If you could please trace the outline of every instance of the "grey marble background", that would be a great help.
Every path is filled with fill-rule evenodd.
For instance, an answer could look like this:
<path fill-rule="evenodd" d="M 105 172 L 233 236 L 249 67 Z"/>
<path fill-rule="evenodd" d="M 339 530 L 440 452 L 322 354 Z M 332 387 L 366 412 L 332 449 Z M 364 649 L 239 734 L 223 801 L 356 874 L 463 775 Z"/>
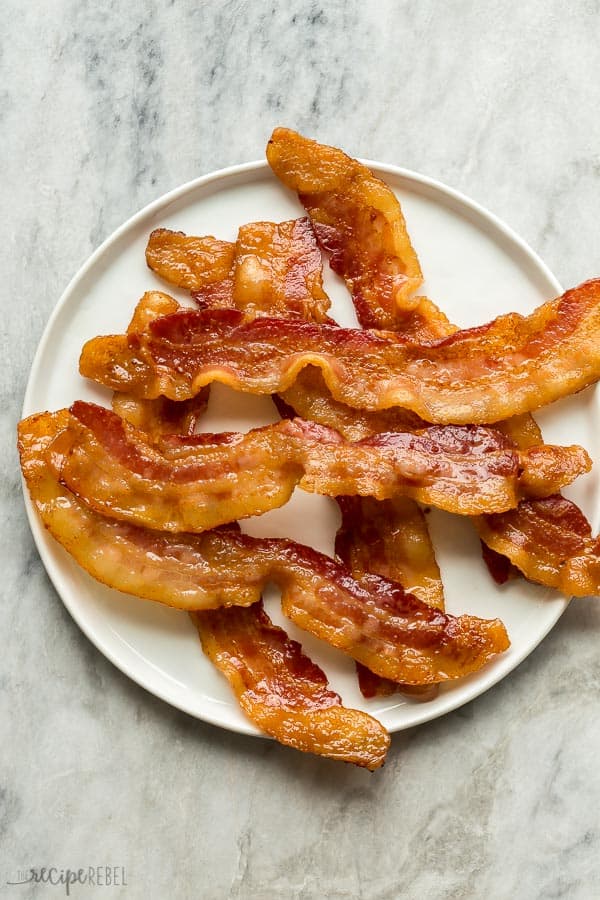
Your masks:
<path fill-rule="evenodd" d="M 236 736 L 197 722 L 153 698 L 114 669 L 79 632 L 49 585 L 24 518 L 13 436 L 31 360 L 45 322 L 68 280 L 99 242 L 133 212 L 165 191 L 213 168 L 259 157 L 273 125 L 286 123 L 357 154 L 418 169 L 463 190 L 506 219 L 539 251 L 564 284 L 573 284 L 600 271 L 600 6 L 597 0 L 570 3 L 512 0 L 503 2 L 359 0 L 230 1 L 3 0 L 0 39 L 0 254 L 2 262 L 1 387 L 2 592 L 1 897 L 63 897 L 62 888 L 10 887 L 19 867 L 125 865 L 128 887 L 74 890 L 76 898 L 363 898 L 367 900 L 475 898 L 539 900 L 600 897 L 600 607 L 596 601 L 574 602 L 548 640 L 513 675 L 483 697 L 442 720 L 395 737 L 386 769 L 375 775 L 294 753 L 269 742 Z"/>

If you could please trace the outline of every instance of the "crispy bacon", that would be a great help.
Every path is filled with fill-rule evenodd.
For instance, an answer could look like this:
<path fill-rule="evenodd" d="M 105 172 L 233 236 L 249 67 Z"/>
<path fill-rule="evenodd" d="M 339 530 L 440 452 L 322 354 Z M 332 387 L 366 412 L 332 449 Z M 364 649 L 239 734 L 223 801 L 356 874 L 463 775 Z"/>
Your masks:
<path fill-rule="evenodd" d="M 283 744 L 305 751 L 356 764 L 374 770 L 383 764 L 390 741 L 389 735 L 380 723 L 364 712 L 343 707 L 339 695 L 329 689 L 326 674 L 303 653 L 300 644 L 290 639 L 283 630 L 272 623 L 260 602 L 246 608 L 237 607 L 190 614 L 199 633 L 204 652 L 229 681 L 242 709 L 257 726 Z"/>
<path fill-rule="evenodd" d="M 518 509 L 482 521 L 479 525 L 480 534 L 488 545 L 484 552 L 484 558 L 493 577 L 499 583 L 506 581 L 513 572 L 512 560 L 528 578 L 560 589 L 569 595 L 600 592 L 600 582 L 597 576 L 598 540 L 591 537 L 591 529 L 581 511 L 568 501 L 556 497 L 545 501 L 526 501 Z M 291 188 L 303 190 L 294 180 L 297 176 L 310 180 L 307 209 L 311 215 L 312 197 L 323 177 L 323 161 L 332 160 L 351 171 L 354 165 L 339 151 L 310 142 L 293 133 L 280 129 L 276 134 L 273 169 Z M 345 240 L 344 229 L 351 215 L 351 208 L 346 199 L 343 178 L 327 186 L 327 201 L 333 212 L 333 235 L 340 245 L 337 260 L 339 265 L 348 270 L 360 267 L 366 250 L 378 244 L 379 230 L 376 218 L 372 226 L 367 222 L 358 253 L 351 240 Z M 421 342 L 430 340 L 429 334 L 441 336 L 451 332 L 453 327 L 434 304 L 424 301 L 419 306 L 399 314 L 387 326 Z M 525 414 L 496 424 L 522 449 L 541 444 L 541 434 L 533 418 Z M 363 324 L 382 328 L 381 303 L 375 291 L 354 294 L 358 316 Z M 331 425 L 335 408 L 330 410 L 326 402 L 312 403 L 320 422 L 327 415 L 326 423 Z M 291 397 L 286 400 L 300 412 L 300 404 Z M 504 557 L 491 547 L 506 549 Z M 331 265 L 336 266 L 335 247 Z M 305 407 L 301 414 L 310 415 Z M 317 218 L 321 211 L 317 202 Z"/>
<path fill-rule="evenodd" d="M 366 573 L 379 575 L 393 581 L 401 583 L 404 589 L 432 607 L 439 609 L 444 609 L 444 599 L 440 573 L 431 544 L 420 539 L 428 532 L 425 516 L 419 507 L 407 498 L 399 497 L 392 500 L 376 501 L 370 498 L 344 496 L 337 499 L 342 516 L 342 522 L 336 537 L 335 552 L 358 580 Z"/>
<path fill-rule="evenodd" d="M 383 575 L 400 583 L 425 602 L 444 609 L 443 586 L 435 558 L 435 553 L 423 514 L 416 502 L 407 497 L 399 497 L 392 501 L 374 501 L 369 498 L 337 497 L 342 514 L 342 524 L 336 539 L 336 551 L 342 560 L 352 568 L 355 578 L 364 572 Z M 412 414 L 398 408 L 376 412 L 354 410 L 334 400 L 328 392 L 319 370 L 309 367 L 301 372 L 295 384 L 282 395 L 275 395 L 273 399 L 281 415 L 286 418 L 293 418 L 295 414 L 333 427 L 349 440 L 358 440 L 383 431 L 414 430 L 427 424 Z M 364 697 L 385 696 L 400 691 L 418 700 L 428 700 L 437 695 L 437 686 L 424 688 L 398 684 L 376 675 L 357 662 L 359 686 Z M 351 553 L 352 560 L 361 564 L 361 569 L 352 565 L 346 552 Z M 383 572 L 379 565 L 385 565 L 387 570 Z"/>
<path fill-rule="evenodd" d="M 409 298 L 423 280 L 418 260 L 410 241 L 399 202 L 388 186 L 374 176 L 370 170 L 336 148 L 318 144 L 288 129 L 276 128 L 267 146 L 267 159 L 273 171 L 287 187 L 297 192 L 310 217 L 321 247 L 329 254 L 331 268 L 345 280 L 353 296 L 360 322 L 365 327 L 394 328 L 395 319 L 405 310 L 414 308 L 416 301 Z"/>
<path fill-rule="evenodd" d="M 269 222 L 257 222 L 242 226 L 238 233 L 234 271 L 233 302 L 238 308 L 251 315 L 280 315 L 284 317 L 292 315 L 317 322 L 327 321 L 327 311 L 331 303 L 322 286 L 322 263 L 321 254 L 308 218 L 302 218 L 277 224 Z"/>
<path fill-rule="evenodd" d="M 188 236 L 183 233 L 161 228 L 151 232 L 146 249 L 146 262 L 153 271 L 168 282 L 182 288 L 192 291 L 197 291 L 219 282 L 228 277 L 232 268 L 235 252 L 235 244 L 217 239 L 211 236 L 200 237 Z"/>
<path fill-rule="evenodd" d="M 333 160 L 338 171 L 351 173 L 358 171 L 369 180 L 362 166 L 335 149 L 311 142 L 292 132 L 279 128 L 274 135 L 270 151 L 273 169 L 290 188 L 301 191 L 303 186 L 297 181 L 309 179 L 309 191 L 300 198 L 315 221 L 315 229 L 325 249 L 331 251 L 331 266 L 348 281 L 360 322 L 366 327 L 385 328 L 401 331 L 404 337 L 423 342 L 445 336 L 455 330 L 446 318 L 435 305 L 424 299 L 415 309 L 408 303 L 408 309 L 390 305 L 389 292 L 384 289 L 382 301 L 377 283 L 377 253 L 381 240 L 380 216 L 365 217 L 369 202 L 348 199 L 345 177 L 340 176 L 322 193 L 323 179 L 329 179 L 329 169 L 324 169 L 323 162 Z M 521 416 L 507 421 L 504 427 L 520 447 L 526 446 L 530 431 L 537 431 L 533 443 L 541 443 L 539 430 L 531 417 Z M 484 546 L 483 557 L 494 579 L 502 584 L 509 576 L 512 567 L 507 558 Z M 328 416 L 327 424 L 332 424 L 332 414 L 341 410 L 329 407 L 326 397 L 315 404 L 315 411 L 322 416 L 317 421 L 323 421 L 323 414 Z M 366 278 L 368 286 L 375 289 L 364 291 L 356 288 L 352 273 L 358 273 L 358 280 Z M 356 237 L 357 209 L 363 212 L 362 228 L 357 241 Z M 301 414 L 308 417 L 308 410 L 300 410 L 301 403 L 294 404 L 294 397 L 286 400 Z M 372 690 L 373 686 L 370 682 L 367 689 Z M 297 385 L 296 394 L 302 393 Z"/>
<path fill-rule="evenodd" d="M 112 399 L 112 409 L 118 416 L 146 434 L 153 441 L 157 441 L 163 434 L 186 435 L 194 434 L 197 422 L 207 406 L 210 388 L 206 386 L 198 395 L 186 401 L 173 401 L 163 397 L 152 400 L 137 399 L 129 394 L 115 393 Z"/>
<path fill-rule="evenodd" d="M 382 501 L 357 497 L 339 497 L 338 502 L 343 520 L 336 536 L 335 552 L 359 582 L 365 574 L 375 574 L 399 583 L 408 591 L 433 608 L 444 610 L 443 585 L 423 513 L 416 503 L 406 498 Z M 364 697 L 387 696 L 400 690 L 419 700 L 432 699 L 437 693 L 437 686 L 425 687 L 398 684 L 373 673 L 357 662 L 359 686 Z"/>
<path fill-rule="evenodd" d="M 389 736 L 379 722 L 363 712 L 343 707 L 339 695 L 328 689 L 325 673 L 305 655 L 297 642 L 291 640 L 283 630 L 273 625 L 259 601 L 248 607 L 232 606 L 215 610 L 197 611 L 190 614 L 198 630 L 205 653 L 229 680 L 242 709 L 257 726 L 280 742 L 289 746 L 374 769 L 383 763 L 389 743 Z M 166 433 L 191 434 L 208 398 L 208 386 L 196 398 L 178 403 L 164 398 L 153 400 L 136 400 L 127 395 L 114 394 L 113 409 L 129 422 L 144 431 L 156 442 Z M 145 295 L 137 306 L 129 329 L 142 331 L 156 315 L 173 313 L 179 304 L 169 298 L 168 308 L 155 301 L 152 295 Z M 411 690 L 428 690 L 414 685 Z"/>
<path fill-rule="evenodd" d="M 504 627 L 499 620 L 483 620 L 468 616 L 454 617 L 431 608 L 394 583 L 372 575 L 359 584 L 344 566 L 309 548 L 281 539 L 255 539 L 230 528 L 197 535 L 159 533 L 101 516 L 88 507 L 58 481 L 48 460 L 51 445 L 68 426 L 68 412 L 33 415 L 19 424 L 19 448 L 23 473 L 32 499 L 46 528 L 94 578 L 118 590 L 187 610 L 214 608 L 229 605 L 249 605 L 259 600 L 266 580 L 273 580 L 281 587 L 283 612 L 299 626 L 341 650 L 384 677 L 412 684 L 429 684 L 456 678 L 476 671 L 510 645 Z"/>
<path fill-rule="evenodd" d="M 129 390 L 141 397 L 167 396 L 173 399 L 188 399 L 207 383 L 218 381 L 250 393 L 273 393 L 287 390 L 306 365 L 318 365 L 334 398 L 357 408 L 379 410 L 397 406 L 409 409 L 427 421 L 458 424 L 494 422 L 541 406 L 582 389 L 600 376 L 600 278 L 586 283 L 545 304 L 526 318 L 515 313 L 500 317 L 488 325 L 461 331 L 431 345 L 416 345 L 394 334 L 352 330 L 288 320 L 262 318 L 246 322 L 238 311 L 227 310 L 187 312 L 164 317 L 150 324 L 150 334 L 97 338 L 85 344 L 80 361 L 80 373 L 114 389 Z"/>
<path fill-rule="evenodd" d="M 197 396 L 185 401 L 174 401 L 161 397 L 151 400 L 140 399 L 126 393 L 114 392 L 112 399 L 112 408 L 117 415 L 145 433 L 154 441 L 164 434 L 193 434 L 198 420 L 206 409 L 210 390 L 207 385 Z M 144 294 L 136 306 L 132 319 L 127 330 L 127 334 L 147 331 L 150 322 L 162 316 L 172 314 L 181 310 L 179 303 L 168 295 L 155 290 Z"/>
<path fill-rule="evenodd" d="M 355 576 L 371 571 L 397 581 L 406 588 L 407 582 L 416 586 L 416 595 L 439 608 L 444 608 L 442 582 L 424 517 L 416 502 L 406 497 L 383 502 L 340 497 L 339 502 L 343 519 L 342 528 L 337 537 L 340 550 L 354 544 L 360 553 L 362 566 L 356 566 Z M 283 395 L 274 395 L 275 402 L 283 418 L 294 418 L 294 412 L 312 420 L 337 427 L 345 437 L 354 440 L 379 432 L 413 430 L 426 424 L 414 414 L 398 409 L 374 413 L 354 410 L 334 400 L 329 393 L 319 370 L 309 368 L 301 372 L 295 384 Z M 376 675 L 357 662 L 360 688 L 365 696 L 388 694 L 399 689 L 423 699 L 437 693 L 436 686 L 402 686 Z M 264 302 L 258 310 L 252 303 L 252 295 L 238 293 L 237 305 L 244 313 L 277 315 L 286 317 L 298 315 L 294 304 L 282 303 L 274 291 L 264 295 Z M 202 303 L 207 309 L 233 305 L 233 298 L 208 296 L 203 292 Z M 375 552 L 374 567 L 368 564 L 377 526 L 381 526 L 381 552 Z M 416 323 L 415 333 L 420 327 L 423 317 L 421 310 L 415 310 L 412 316 Z M 393 573 L 381 570 L 381 557 L 387 555 Z M 426 338 L 431 336 L 432 328 L 428 318 L 421 335 Z M 303 318 L 311 318 L 304 309 Z M 448 322 L 440 313 L 439 319 Z"/>
<path fill-rule="evenodd" d="M 477 520 L 478 529 L 481 537 L 488 546 L 505 557 L 531 580 L 559 590 L 568 596 L 600 595 L 600 538 L 593 536 L 590 524 L 575 504 L 557 494 L 542 500 L 525 501 L 509 513 L 485 516 Z"/>
<path fill-rule="evenodd" d="M 190 289 L 200 307 L 244 309 L 249 315 L 264 315 L 267 309 L 270 315 L 294 316 L 317 322 L 328 321 L 327 312 L 330 302 L 323 289 L 321 253 L 308 218 L 301 218 L 280 223 L 255 222 L 240 227 L 236 244 L 228 244 L 211 237 L 190 237 L 163 229 L 150 234 L 146 255 L 150 267 L 173 284 Z M 213 270 L 216 256 L 220 260 Z"/>
<path fill-rule="evenodd" d="M 200 531 L 284 505 L 297 485 L 309 491 L 332 496 L 359 494 L 384 499 L 402 494 L 459 514 L 471 515 L 485 511 L 501 511 L 515 507 L 522 495 L 546 496 L 590 466 L 582 448 L 541 447 L 517 452 L 501 434 L 482 427 L 433 427 L 422 434 L 398 433 L 377 435 L 359 442 L 347 442 L 336 432 L 300 419 L 286 420 L 247 432 L 164 438 L 158 446 L 148 441 L 147 436 L 102 407 L 78 401 L 71 408 L 68 424 L 49 448 L 49 460 L 63 484 L 99 512 L 149 527 L 170 531 Z"/>
<path fill-rule="evenodd" d="M 334 429 L 349 440 L 356 441 L 379 433 L 420 430 L 427 427 L 428 423 L 412 412 L 398 407 L 375 411 L 355 409 L 333 398 L 328 389 L 320 369 L 312 366 L 308 366 L 298 374 L 294 383 L 282 393 L 274 395 L 273 399 L 282 417 L 290 418 L 295 415 Z"/>

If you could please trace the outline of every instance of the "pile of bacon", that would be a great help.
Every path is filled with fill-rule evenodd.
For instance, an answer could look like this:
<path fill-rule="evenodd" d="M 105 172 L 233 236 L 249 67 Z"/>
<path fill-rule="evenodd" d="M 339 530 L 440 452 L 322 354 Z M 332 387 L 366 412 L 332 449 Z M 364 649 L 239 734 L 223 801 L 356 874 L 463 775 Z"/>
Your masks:
<path fill-rule="evenodd" d="M 297 194 L 309 217 L 281 223 L 260 222 L 241 226 L 236 243 L 159 229 L 150 235 L 146 256 L 149 267 L 170 284 L 189 290 L 197 308 L 185 308 L 163 292 L 147 292 L 138 304 L 127 334 L 93 338 L 82 348 L 80 374 L 114 390 L 113 411 L 78 400 L 71 408 L 32 416 L 19 423 L 20 460 L 31 497 L 46 528 L 93 577 L 115 589 L 190 612 L 206 654 L 228 679 L 244 712 L 258 727 L 284 744 L 374 769 L 383 763 L 390 739 L 381 723 L 362 711 L 345 708 L 324 674 L 264 612 L 260 595 L 269 580 L 281 587 L 283 612 L 297 625 L 354 658 L 365 697 L 400 690 L 428 699 L 441 683 L 475 672 L 510 645 L 502 621 L 446 614 L 440 576 L 421 503 L 473 518 L 492 572 L 503 581 L 515 567 L 525 577 L 573 596 L 600 592 L 600 547 L 582 513 L 558 491 L 591 466 L 585 449 L 546 445 L 530 411 L 590 385 L 600 377 L 600 280 L 588 282 L 526 316 L 511 313 L 479 328 L 458 331 L 429 299 L 415 295 L 423 278 L 398 201 L 387 186 L 339 150 L 316 143 L 286 129 L 275 130 L 266 154 L 274 174 Z M 252 538 L 242 533 L 236 521 L 283 505 L 296 487 L 337 498 L 342 517 L 334 559 L 288 540 Z M 246 392 L 273 395 L 282 421 L 246 433 L 196 434 L 212 381 Z M 329 301 L 322 287 L 322 250 L 349 288 L 363 330 L 341 328 L 327 316 Z"/>

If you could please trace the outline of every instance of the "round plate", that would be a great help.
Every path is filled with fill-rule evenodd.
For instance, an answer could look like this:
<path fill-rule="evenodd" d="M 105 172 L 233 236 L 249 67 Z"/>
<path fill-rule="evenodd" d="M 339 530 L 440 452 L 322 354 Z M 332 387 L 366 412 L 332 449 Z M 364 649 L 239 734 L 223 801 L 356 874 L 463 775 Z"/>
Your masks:
<path fill-rule="evenodd" d="M 158 226 L 235 240 L 238 226 L 249 221 L 290 219 L 304 214 L 295 197 L 281 186 L 263 161 L 223 170 L 201 178 L 160 198 L 125 223 L 93 254 L 68 287 L 50 318 L 33 364 L 22 414 L 62 408 L 79 398 L 110 404 L 109 392 L 83 380 L 78 373 L 78 357 L 84 341 L 97 334 L 124 332 L 138 298 L 148 289 L 168 289 L 145 265 L 144 249 L 150 231 Z M 537 256 L 497 218 L 460 194 L 430 179 L 408 171 L 367 161 L 368 165 L 394 189 L 402 203 L 409 231 L 427 277 L 423 290 L 461 327 L 481 323 L 512 309 L 525 313 L 561 292 L 560 285 Z M 227 683 L 202 654 L 195 630 L 185 613 L 111 591 L 91 579 L 43 529 L 27 498 L 30 526 L 48 574 L 75 621 L 100 651 L 126 674 L 155 695 L 203 720 L 248 734 L 259 733 L 240 711 Z M 429 519 L 446 590 L 448 611 L 503 618 L 512 642 L 509 651 L 475 675 L 443 687 L 437 699 L 427 703 L 412 702 L 401 695 L 366 701 L 358 690 L 352 660 L 296 628 L 281 615 L 275 590 L 267 590 L 267 611 L 323 666 L 345 704 L 369 711 L 393 732 L 429 720 L 470 701 L 506 675 L 533 650 L 559 618 L 568 601 L 519 578 L 498 589 L 482 564 L 478 538 L 468 521 L 433 511 Z M 339 517 L 333 500 L 296 491 L 288 506 L 243 522 L 243 529 L 254 535 L 287 536 L 331 554 Z M 205 431 L 243 430 L 278 419 L 270 398 L 238 394 L 216 384 L 202 427 Z M 591 389 L 549 408 L 539 417 L 547 440 L 557 443 L 580 443 L 597 456 L 593 427 L 596 393 Z M 333 314 L 341 324 L 356 325 L 351 302 L 343 284 L 325 268 L 325 286 L 333 300 Z M 598 482 L 592 473 L 567 492 L 590 515 L 598 510 Z"/>

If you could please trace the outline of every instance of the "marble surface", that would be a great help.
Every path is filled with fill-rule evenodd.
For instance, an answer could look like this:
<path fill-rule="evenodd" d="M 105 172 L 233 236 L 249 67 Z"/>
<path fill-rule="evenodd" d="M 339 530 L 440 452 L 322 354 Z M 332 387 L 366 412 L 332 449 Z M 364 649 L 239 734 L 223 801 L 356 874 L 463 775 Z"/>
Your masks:
<path fill-rule="evenodd" d="M 68 280 L 99 242 L 134 211 L 166 190 L 214 168 L 259 157 L 273 125 L 285 123 L 358 154 L 411 167 L 463 190 L 507 220 L 543 257 L 565 285 L 599 272 L 600 146 L 600 5 L 594 0 L 565 5 L 554 0 L 440 3 L 348 0 L 269 2 L 254 0 L 93 2 L 89 0 L 4 0 L 0 53 L 0 142 L 2 294 L 1 452 L 3 607 L 0 897 L 62 897 L 65 888 L 6 885 L 28 866 L 124 866 L 128 886 L 71 889 L 71 896 L 145 898 L 362 898 L 370 900 L 461 898 L 586 900 L 600 896 L 600 722 L 600 607 L 591 599 L 574 603 L 542 646 L 504 682 L 470 705 L 436 722 L 394 737 L 388 764 L 376 775 L 293 753 L 270 742 L 233 735 L 192 720 L 144 692 L 107 662 L 77 629 L 48 582 L 25 521 L 13 437 L 31 361 L 45 322 Z"/>

